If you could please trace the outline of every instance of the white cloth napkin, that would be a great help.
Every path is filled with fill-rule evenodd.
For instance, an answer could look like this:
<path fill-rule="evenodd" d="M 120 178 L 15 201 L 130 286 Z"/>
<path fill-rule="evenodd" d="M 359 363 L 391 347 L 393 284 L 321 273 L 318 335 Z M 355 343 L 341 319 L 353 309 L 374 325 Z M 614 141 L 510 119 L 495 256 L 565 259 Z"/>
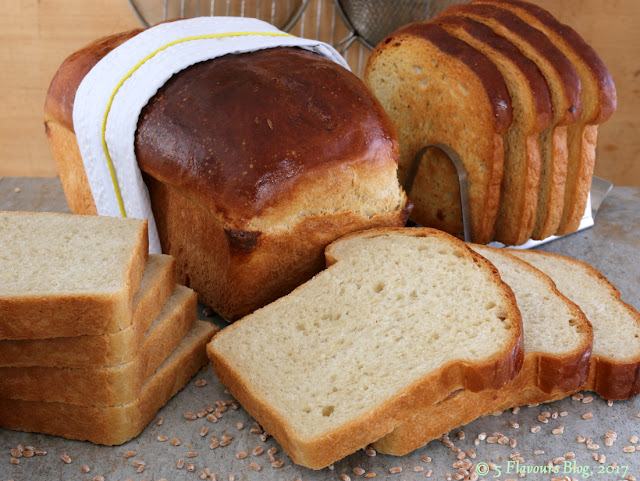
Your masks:
<path fill-rule="evenodd" d="M 268 23 L 255 19 L 228 17 L 200 17 L 166 23 L 147 29 L 110 52 L 86 75 L 76 93 L 73 115 L 74 128 L 92 193 L 99 215 L 148 219 L 150 253 L 161 253 L 161 248 L 148 194 L 135 158 L 134 140 L 139 114 L 148 101 L 171 76 L 193 64 L 220 56 L 283 46 L 301 47 L 321 55 L 348 69 L 348 65 L 336 50 L 322 42 L 300 38 L 283 33 Z M 106 151 L 111 159 L 115 178 L 111 174 Z M 122 207 L 116 194 L 116 184 L 121 192 Z M 192 38 L 197 37 L 231 34 L 212 38 Z"/>

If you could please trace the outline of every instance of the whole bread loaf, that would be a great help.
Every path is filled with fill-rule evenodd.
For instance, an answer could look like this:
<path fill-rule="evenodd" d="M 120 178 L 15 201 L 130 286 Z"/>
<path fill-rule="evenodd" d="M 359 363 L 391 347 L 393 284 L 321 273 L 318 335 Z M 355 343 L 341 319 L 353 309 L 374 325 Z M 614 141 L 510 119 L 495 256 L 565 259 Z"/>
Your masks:
<path fill-rule="evenodd" d="M 163 250 L 178 259 L 178 281 L 196 289 L 201 300 L 229 319 L 236 319 L 282 296 L 323 268 L 323 247 L 347 232 L 371 227 L 404 225 L 408 214 L 408 201 L 396 178 L 398 148 L 395 130 L 381 106 L 356 76 L 329 60 L 309 52 L 292 48 L 276 48 L 238 55 L 229 55 L 194 65 L 173 76 L 146 105 L 139 118 L 135 150 L 150 196 Z M 75 213 L 96 213 L 76 141 L 71 119 L 75 93 L 84 76 L 106 53 L 136 34 L 137 30 L 99 40 L 70 56 L 62 65 L 51 83 L 45 106 L 46 127 L 68 201 Z"/>
<path fill-rule="evenodd" d="M 514 378 L 521 366 L 521 320 L 512 291 L 501 280 L 493 266 L 454 237 L 433 229 L 419 228 L 392 229 L 386 228 L 349 234 L 328 246 L 326 253 L 328 268 L 289 294 L 219 332 L 206 347 L 215 372 L 247 411 L 278 441 L 294 462 L 317 470 L 380 438 L 426 406 L 434 405 L 461 387 L 473 392 L 495 389 Z"/>

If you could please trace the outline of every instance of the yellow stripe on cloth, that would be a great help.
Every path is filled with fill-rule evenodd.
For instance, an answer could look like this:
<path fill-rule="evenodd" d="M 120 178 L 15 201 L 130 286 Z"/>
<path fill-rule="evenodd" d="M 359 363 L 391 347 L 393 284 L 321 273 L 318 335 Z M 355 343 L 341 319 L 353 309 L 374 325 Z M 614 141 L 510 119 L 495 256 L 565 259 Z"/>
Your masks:
<path fill-rule="evenodd" d="M 281 36 L 293 36 L 289 34 L 276 32 L 232 32 L 228 33 L 213 34 L 193 36 L 175 40 L 165 45 L 150 53 L 136 64 L 118 83 L 114 89 L 109 99 L 103 119 L 101 130 L 101 136 L 103 148 L 120 211 L 122 217 L 127 217 L 118 181 L 112 159 L 109 153 L 106 141 L 106 131 L 107 119 L 115 97 L 117 93 L 126 80 L 128 79 L 146 62 L 162 51 L 172 46 L 189 41 L 206 39 L 232 37 L 247 36 L 270 36 L 274 37 Z"/>

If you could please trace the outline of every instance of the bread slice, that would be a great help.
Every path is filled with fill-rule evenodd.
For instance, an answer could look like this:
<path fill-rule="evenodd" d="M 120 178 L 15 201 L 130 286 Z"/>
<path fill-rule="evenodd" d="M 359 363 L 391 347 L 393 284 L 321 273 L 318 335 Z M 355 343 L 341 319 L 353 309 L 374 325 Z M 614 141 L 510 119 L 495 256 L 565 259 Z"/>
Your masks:
<path fill-rule="evenodd" d="M 466 17 L 450 15 L 436 17 L 435 22 L 452 35 L 466 42 L 484 54 L 495 63 L 505 79 L 511 99 L 514 119 L 505 136 L 505 159 L 498 217 L 496 222 L 494 239 L 506 245 L 520 245 L 527 241 L 532 235 L 537 214 L 538 192 L 540 188 L 540 176 L 541 162 L 539 138 L 541 133 L 550 126 L 553 120 L 553 114 L 550 91 L 544 77 L 535 63 L 523 55 L 516 46 L 504 38 L 496 35 L 490 27 Z"/>
<path fill-rule="evenodd" d="M 169 255 L 149 255 L 139 290 L 134 296 L 132 321 L 130 326 L 110 334 L 46 339 L 0 340 L 0 367 L 29 367 L 33 366 L 82 368 L 117 365 L 131 361 L 135 356 L 145 333 L 153 321 L 160 313 L 175 287 L 175 259 Z"/>
<path fill-rule="evenodd" d="M 595 162 L 595 150 L 597 135 L 597 125 L 611 118 L 616 108 L 617 98 L 615 85 L 608 69 L 593 48 L 571 27 L 561 23 L 550 13 L 541 7 L 521 0 L 474 0 L 474 3 L 490 3 L 508 10 L 517 15 L 529 24 L 544 33 L 557 48 L 562 51 L 575 67 L 581 81 L 583 110 L 580 120 L 568 127 L 568 162 L 563 211 L 557 234 L 563 235 L 576 231 L 585 210 Z"/>
<path fill-rule="evenodd" d="M 205 346 L 217 329 L 212 323 L 197 321 L 185 336 L 180 344 L 160 366 L 144 385 L 138 396 L 129 402 L 120 405 L 99 407 L 49 402 L 39 402 L 5 399 L 0 398 L 0 426 L 14 430 L 43 433 L 81 440 L 87 440 L 97 444 L 112 445 L 119 445 L 138 435 L 153 418 L 158 410 L 189 381 L 207 361 Z"/>
<path fill-rule="evenodd" d="M 290 294 L 217 333 L 207 348 L 215 372 L 248 412 L 273 436 L 295 463 L 318 470 L 380 438 L 424 406 L 435 404 L 462 386 L 474 392 L 500 387 L 517 375 L 522 361 L 520 316 L 512 291 L 502 282 L 493 266 L 453 237 L 431 228 L 375 229 L 348 235 L 331 244 L 325 252 L 328 268 Z M 461 337 L 469 338 L 465 344 L 458 344 Z"/>
<path fill-rule="evenodd" d="M 0 319 L 0 339 L 31 339 L 100 334 L 116 331 L 131 324 L 132 300 L 140 284 L 148 255 L 147 220 L 42 213 L 0 212 Z"/>
<path fill-rule="evenodd" d="M 424 409 L 372 445 L 379 452 L 396 455 L 403 455 L 456 428 L 486 414 L 520 405 L 547 402 L 562 398 L 580 389 L 589 376 L 589 360 L 593 338 L 592 327 L 578 306 L 561 294 L 550 278 L 537 269 L 502 250 L 476 245 L 469 246 L 496 266 L 503 280 L 509 284 L 514 292 L 522 315 L 525 355 L 523 368 L 515 379 L 499 390 L 476 393 L 462 389 L 435 406 Z"/>
<path fill-rule="evenodd" d="M 364 78 L 391 118 L 398 132 L 400 148 L 399 174 L 401 183 L 405 183 L 416 153 L 425 146 L 440 143 L 447 144 L 459 154 L 466 170 L 469 189 L 472 235 L 475 242 L 486 243 L 491 240 L 498 211 L 504 159 L 504 136 L 512 121 L 511 101 L 504 79 L 494 64 L 482 53 L 451 35 L 436 24 L 423 22 L 409 25 L 400 29 L 381 42 L 374 50 L 366 66 Z M 414 204 L 412 219 L 420 224 L 441 229 L 460 237 L 463 233 L 458 179 L 453 166 L 441 153 L 431 150 L 424 155 L 409 194 Z"/>
<path fill-rule="evenodd" d="M 627 399 L 640 393 L 640 313 L 631 306 L 621 300 L 619 291 L 601 274 L 589 265 L 568 257 L 540 251 L 512 250 L 511 253 L 544 272 L 553 279 L 560 291 L 579 306 L 593 326 L 594 336 L 592 358 L 589 379 L 583 389 L 597 392 L 602 398 L 614 400 Z"/>
<path fill-rule="evenodd" d="M 135 358 L 130 362 L 114 366 L 73 369 L 52 367 L 0 367 L 0 394 L 3 398 L 97 406 L 111 406 L 129 402 L 137 397 L 143 385 L 156 369 L 168 356 L 195 322 L 197 317 L 197 296 L 192 290 L 182 286 L 176 286 L 174 292 L 167 302 L 159 316 L 155 319 L 137 350 Z"/>
<path fill-rule="evenodd" d="M 556 233 L 560 220 L 564 203 L 564 191 L 568 158 L 566 127 L 579 119 L 582 111 L 580 78 L 572 64 L 560 50 L 540 31 L 532 27 L 512 13 L 493 5 L 468 4 L 454 6 L 445 10 L 443 14 L 459 15 L 471 18 L 489 26 L 499 35 L 504 37 L 516 45 L 522 53 L 536 63 L 547 80 L 552 95 L 554 114 L 554 123 L 541 134 L 542 158 L 540 191 L 538 197 L 537 218 L 533 233 L 533 239 L 543 239 Z"/>

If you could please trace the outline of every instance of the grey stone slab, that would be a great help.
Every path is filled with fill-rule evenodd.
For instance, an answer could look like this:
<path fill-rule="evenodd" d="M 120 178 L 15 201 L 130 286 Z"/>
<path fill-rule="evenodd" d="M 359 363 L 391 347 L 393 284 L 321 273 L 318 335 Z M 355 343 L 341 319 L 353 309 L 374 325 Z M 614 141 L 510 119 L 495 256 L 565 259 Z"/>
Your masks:
<path fill-rule="evenodd" d="M 73 481 L 91 480 L 100 475 L 107 480 L 198 480 L 198 474 L 208 467 L 222 481 L 234 474 L 236 480 L 337 480 L 342 472 L 354 480 L 363 477 L 353 474 L 352 469 L 357 466 L 377 475 L 377 479 L 404 480 L 425 479 L 425 473 L 431 468 L 431 479 L 443 480 L 457 471 L 452 466 L 457 460 L 455 452 L 437 440 L 404 457 L 378 455 L 371 457 L 360 451 L 336 463 L 333 470 L 314 471 L 293 465 L 271 437 L 264 442 L 249 430 L 253 422 L 244 409 L 228 410 L 218 422 L 212 423 L 203 418 L 191 421 L 184 418 L 183 413 L 200 411 L 220 400 L 231 399 L 210 368 L 205 368 L 159 412 L 156 418 L 163 417 L 165 422 L 159 427 L 155 420 L 136 438 L 119 447 L 106 447 L 44 435 L 0 430 L 0 481 L 47 480 Z M 624 453 L 622 449 L 630 444 L 631 435 L 640 435 L 640 401 L 636 399 L 615 403 L 611 406 L 594 394 L 593 401 L 587 404 L 569 398 L 539 407 L 523 407 L 517 415 L 509 411 L 497 416 L 487 416 L 451 433 L 455 446 L 464 451 L 472 449 L 477 453 L 473 463 L 493 463 L 501 467 L 500 474 L 493 471 L 479 479 L 509 479 L 550 480 L 552 476 L 609 481 L 632 475 L 640 479 L 640 452 Z M 567 255 L 594 265 L 620 289 L 623 299 L 637 309 L 640 305 L 640 188 L 615 188 L 602 206 L 593 228 L 544 245 L 540 249 Z M 0 209 L 68 211 L 57 179 L 5 179 L 0 179 Z M 509 456 L 517 450 L 526 462 L 518 468 L 525 470 L 543 469 L 548 461 L 570 452 L 576 454 L 570 465 L 561 465 L 559 474 L 528 474 L 523 478 L 518 477 L 515 464 L 509 464 Z M 20 443 L 47 450 L 48 455 L 20 459 L 20 465 L 10 465 L 10 450 Z M 490 436 L 497 431 L 518 442 L 516 446 L 482 443 L 475 447 L 473 441 L 482 431 Z M 220 437 L 227 432 L 234 436 L 230 446 L 209 449 L 211 434 Z M 265 450 L 272 447 L 278 448 L 277 458 L 285 461 L 282 468 L 271 468 Z M 593 451 L 575 440 L 578 435 L 592 438 L 599 448 Z M 604 435 L 607 430 L 615 431 L 619 437 L 612 447 L 604 446 Z M 194 463 L 195 473 L 175 468 L 179 458 Z M 159 435 L 180 438 L 180 447 L 157 441 Z M 543 410 L 559 414 L 544 425 L 537 418 Z M 146 464 L 145 472 L 137 473 L 132 460 L 143 460 Z M 256 446 L 264 446 L 265 454 L 254 456 L 250 453 Z M 593 452 L 607 457 L 603 465 L 592 459 Z M 564 435 L 554 435 L 551 431 L 560 424 L 564 424 Z M 122 455 L 127 450 L 137 451 L 136 456 L 127 460 Z M 257 473 L 249 468 L 251 462 L 257 462 L 263 469 Z M 208 318 L 201 312 L 200 317 L 224 325 L 220 318 Z M 70 465 L 60 459 L 63 453 L 73 458 Z M 391 467 L 400 467 L 404 470 L 398 474 L 388 473 Z M 249 453 L 246 459 L 235 458 L 240 450 Z M 85 475 L 79 467 L 88 464 L 92 471 Z M 204 387 L 197 387 L 194 382 L 201 379 L 208 381 Z M 589 411 L 594 418 L 586 420 L 580 417 Z M 542 427 L 538 434 L 530 431 L 533 425 Z M 188 451 L 198 452 L 195 458 L 186 458 Z M 199 436 L 203 427 L 209 428 L 206 436 Z M 457 433 L 463 430 L 465 439 L 458 439 Z M 236 429 L 237 422 L 243 423 L 244 429 Z M 518 428 L 511 427 L 510 420 L 519 424 Z M 432 457 L 430 462 L 422 461 L 423 456 Z M 414 471 L 414 467 L 425 468 L 419 472 Z M 542 449 L 544 454 L 533 454 Z"/>

